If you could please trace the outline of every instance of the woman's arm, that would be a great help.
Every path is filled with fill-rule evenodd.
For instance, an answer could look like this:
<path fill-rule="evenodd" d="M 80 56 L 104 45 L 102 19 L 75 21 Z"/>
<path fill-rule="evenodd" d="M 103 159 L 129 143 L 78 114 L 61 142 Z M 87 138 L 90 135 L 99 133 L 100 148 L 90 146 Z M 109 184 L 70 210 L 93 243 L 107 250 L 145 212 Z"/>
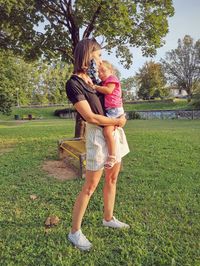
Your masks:
<path fill-rule="evenodd" d="M 93 85 L 93 88 L 100 92 L 104 94 L 111 94 L 113 91 L 115 87 L 115 84 L 113 83 L 109 83 L 105 86 L 103 86 Z"/>
<path fill-rule="evenodd" d="M 125 125 L 126 121 L 125 117 L 124 115 L 119 118 L 111 118 L 101 115 L 93 113 L 88 102 L 86 100 L 82 100 L 82 101 L 77 102 L 74 106 L 76 109 L 85 120 L 90 123 L 98 125 L 107 126 L 117 126 L 122 127 Z"/>

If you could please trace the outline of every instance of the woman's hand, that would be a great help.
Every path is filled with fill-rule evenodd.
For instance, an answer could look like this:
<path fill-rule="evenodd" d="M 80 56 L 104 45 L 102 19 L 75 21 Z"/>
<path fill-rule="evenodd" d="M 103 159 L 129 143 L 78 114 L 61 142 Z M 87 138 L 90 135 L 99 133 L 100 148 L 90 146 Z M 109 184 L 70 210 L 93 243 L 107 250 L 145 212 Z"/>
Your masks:
<path fill-rule="evenodd" d="M 118 118 L 118 126 L 120 127 L 124 127 L 126 123 L 127 119 L 125 118 L 125 114 L 124 114 Z"/>
<path fill-rule="evenodd" d="M 126 121 L 125 115 L 120 116 L 122 117 L 116 118 L 110 118 L 103 115 L 96 114 L 92 111 L 90 106 L 87 100 L 82 100 L 74 104 L 74 106 L 75 108 L 84 119 L 86 121 L 89 123 L 99 125 L 105 126 L 122 127 L 125 125 Z"/>

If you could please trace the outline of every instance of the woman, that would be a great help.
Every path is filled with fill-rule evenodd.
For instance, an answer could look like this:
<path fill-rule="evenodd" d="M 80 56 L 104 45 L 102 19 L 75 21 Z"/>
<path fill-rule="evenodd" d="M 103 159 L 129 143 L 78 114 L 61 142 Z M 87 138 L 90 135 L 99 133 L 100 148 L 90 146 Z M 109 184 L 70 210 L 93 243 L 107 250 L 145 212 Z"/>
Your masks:
<path fill-rule="evenodd" d="M 73 104 L 77 111 L 87 123 L 86 124 L 86 173 L 85 182 L 80 193 L 79 194 L 74 205 L 72 219 L 72 227 L 68 237 L 69 241 L 78 248 L 82 250 L 88 250 L 93 246 L 81 231 L 81 225 L 83 217 L 90 199 L 98 184 L 102 175 L 104 163 L 107 157 L 107 149 L 105 140 L 103 136 L 103 126 L 107 126 L 124 127 L 126 120 L 124 116 L 117 118 L 110 118 L 106 117 L 100 101 L 96 93 L 90 85 L 92 82 L 88 74 L 88 70 L 91 60 L 95 60 L 97 67 L 101 64 L 101 48 L 95 39 L 84 39 L 76 45 L 74 56 L 74 73 L 66 84 L 66 90 L 68 98 Z M 120 148 L 118 148 L 117 158 L 117 162 L 112 169 L 106 169 L 105 176 L 105 183 L 103 191 L 104 205 L 104 214 L 103 225 L 116 228 L 129 227 L 128 225 L 117 220 L 113 215 L 115 199 L 117 177 L 120 169 L 120 165 L 122 156 L 129 152 L 127 143 L 124 144 L 127 148 L 123 155 L 120 152 Z M 120 134 L 116 135 L 116 143 L 119 143 Z"/>

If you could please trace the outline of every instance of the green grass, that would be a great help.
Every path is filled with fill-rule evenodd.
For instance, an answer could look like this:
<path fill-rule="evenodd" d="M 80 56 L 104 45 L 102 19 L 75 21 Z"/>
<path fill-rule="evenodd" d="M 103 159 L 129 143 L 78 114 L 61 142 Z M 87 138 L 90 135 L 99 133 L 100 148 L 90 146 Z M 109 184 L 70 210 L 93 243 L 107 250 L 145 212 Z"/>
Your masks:
<path fill-rule="evenodd" d="M 163 103 L 158 101 L 158 102 L 143 103 L 135 104 L 125 104 L 124 107 L 126 111 L 132 111 L 149 110 L 173 110 L 184 109 L 188 110 L 193 109 L 195 108 L 185 100 L 176 100 L 176 101 L 169 103 Z"/>
<path fill-rule="evenodd" d="M 66 236 L 70 228 L 72 207 L 77 194 L 80 190 L 84 181 L 80 179 L 62 182 L 48 176 L 41 168 L 43 161 L 57 158 L 57 140 L 73 136 L 74 122 L 69 120 L 50 120 L 34 121 L 18 124 L 14 122 L 6 122 L 0 123 L 0 146 L 2 151 L 8 149 L 8 153 L 0 153 L 0 265 L 18 266 L 29 265 L 59 265 L 126 265 L 159 266 L 163 265 L 190 266 L 200 266 L 199 232 L 200 170 L 199 158 L 200 150 L 200 121 L 192 121 L 157 120 L 149 121 L 128 121 L 125 128 L 131 151 L 124 159 L 124 169 L 119 177 L 115 213 L 116 217 L 129 223 L 131 227 L 129 230 L 122 230 L 106 229 L 102 227 L 102 194 L 103 178 L 92 198 L 83 221 L 83 231 L 92 242 L 95 247 L 89 252 L 82 252 L 74 248 L 67 240 Z M 56 215 L 61 219 L 59 225 L 51 229 L 46 233 L 44 227 L 44 221 L 49 214 Z M 31 194 L 36 194 L 39 198 L 33 201 L 29 198 Z"/>

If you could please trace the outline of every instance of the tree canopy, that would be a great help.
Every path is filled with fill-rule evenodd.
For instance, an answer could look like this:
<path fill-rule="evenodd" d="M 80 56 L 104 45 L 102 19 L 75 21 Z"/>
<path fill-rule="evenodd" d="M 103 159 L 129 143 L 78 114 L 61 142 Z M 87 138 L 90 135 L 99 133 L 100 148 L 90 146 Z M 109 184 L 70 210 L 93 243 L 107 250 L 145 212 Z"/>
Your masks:
<path fill-rule="evenodd" d="M 129 47 L 140 47 L 142 51 L 143 55 L 155 55 L 157 48 L 161 47 L 164 43 L 163 39 L 168 31 L 168 17 L 173 16 L 174 10 L 172 0 L 92 0 L 61 0 L 57 1 L 43 0 L 0 0 L 0 48 L 13 51 L 24 56 L 28 59 L 35 59 L 43 56 L 49 59 L 60 54 L 67 63 L 73 63 L 73 52 L 76 45 L 81 39 L 86 38 L 95 37 L 109 53 L 115 48 L 116 56 L 120 58 L 120 62 L 127 68 L 132 64 L 132 56 Z M 80 136 L 78 132 L 75 136 Z"/>
<path fill-rule="evenodd" d="M 116 56 L 120 58 L 125 67 L 131 66 L 132 58 L 129 47 L 141 47 L 143 55 L 155 55 L 156 49 L 163 45 L 163 37 L 168 33 L 168 17 L 174 15 L 174 9 L 172 4 L 172 0 L 132 0 L 120 1 L 112 0 L 108 1 L 104 0 L 61 0 L 57 1 L 39 0 L 31 0 L 27 1 L 23 0 L 0 0 L 0 47 L 4 49 L 12 49 L 16 53 L 24 54 L 28 59 L 34 59 L 44 54 L 48 59 L 59 53 L 69 62 L 72 63 L 72 56 L 74 48 L 79 40 L 93 36 L 98 38 L 104 48 L 109 52 L 115 47 Z"/>
<path fill-rule="evenodd" d="M 18 56 L 14 56 L 12 52 L 0 52 L 0 112 L 5 113 L 9 113 L 11 109 L 11 105 L 19 105 L 42 104 L 49 104 L 66 103 L 65 83 L 67 78 L 71 75 L 72 71 L 72 66 L 64 62 L 59 59 L 53 59 L 49 62 L 42 61 L 41 59 L 33 62 L 25 62 L 22 58 Z"/>
<path fill-rule="evenodd" d="M 138 86 L 138 96 L 143 99 L 149 99 L 152 97 L 160 97 L 165 96 L 167 95 L 167 91 L 165 88 L 166 80 L 164 74 L 162 70 L 162 67 L 160 63 L 156 63 L 152 61 L 148 62 L 146 62 L 142 68 L 140 68 L 138 73 L 136 73 L 136 78 Z"/>
<path fill-rule="evenodd" d="M 168 80 L 171 84 L 176 85 L 181 89 L 185 89 L 191 99 L 193 93 L 200 82 L 200 39 L 195 42 L 188 34 L 182 39 L 184 40 L 178 39 L 178 47 L 166 53 L 166 58 L 161 60 Z"/>

